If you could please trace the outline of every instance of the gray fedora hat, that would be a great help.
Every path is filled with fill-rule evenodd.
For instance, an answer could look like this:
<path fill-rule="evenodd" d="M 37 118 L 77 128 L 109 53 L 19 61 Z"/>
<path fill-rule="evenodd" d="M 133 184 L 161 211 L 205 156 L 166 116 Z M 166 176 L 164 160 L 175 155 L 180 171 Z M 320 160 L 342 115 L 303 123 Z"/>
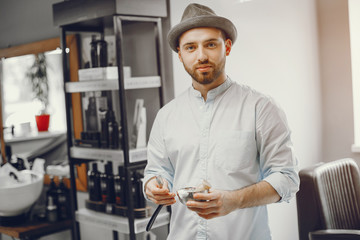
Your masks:
<path fill-rule="evenodd" d="M 226 33 L 227 37 L 231 39 L 233 44 L 237 37 L 237 32 L 236 28 L 232 22 L 226 18 L 216 15 L 214 11 L 208 7 L 203 5 L 193 3 L 188 5 L 184 11 L 182 18 L 180 23 L 176 25 L 169 31 L 168 36 L 168 41 L 173 51 L 178 52 L 177 48 L 178 46 L 178 40 L 181 35 L 185 32 L 193 28 L 204 27 L 212 27 L 217 28 L 222 30 Z"/>

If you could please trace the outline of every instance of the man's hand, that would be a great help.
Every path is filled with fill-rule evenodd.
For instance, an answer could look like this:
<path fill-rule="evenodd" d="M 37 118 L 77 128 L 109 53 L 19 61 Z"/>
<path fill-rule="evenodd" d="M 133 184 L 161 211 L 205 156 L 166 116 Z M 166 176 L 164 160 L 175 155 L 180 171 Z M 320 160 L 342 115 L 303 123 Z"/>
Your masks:
<path fill-rule="evenodd" d="M 280 200 L 280 195 L 276 191 L 267 181 L 262 181 L 257 183 L 243 188 L 238 190 L 229 191 L 219 190 L 212 190 L 211 188 L 209 193 L 200 193 L 194 194 L 194 198 L 198 201 L 188 201 L 186 204 L 189 209 L 196 212 L 200 217 L 207 219 L 216 218 L 214 217 L 224 216 L 237 209 L 253 207 L 264 205 L 276 202 Z"/>
<path fill-rule="evenodd" d="M 198 193 L 194 194 L 194 198 L 198 201 L 188 201 L 186 204 L 189 209 L 196 212 L 199 216 L 205 219 L 209 219 L 221 216 L 224 216 L 237 209 L 236 203 L 231 200 L 230 191 L 214 190 L 207 193 Z"/>
<path fill-rule="evenodd" d="M 156 177 L 154 177 L 147 182 L 145 188 L 145 192 L 148 198 L 153 202 L 158 205 L 171 205 L 175 203 L 176 202 L 175 197 L 175 193 L 170 193 L 168 188 L 168 184 L 166 180 L 164 180 L 164 183 L 162 187 L 159 186 L 155 178 Z"/>

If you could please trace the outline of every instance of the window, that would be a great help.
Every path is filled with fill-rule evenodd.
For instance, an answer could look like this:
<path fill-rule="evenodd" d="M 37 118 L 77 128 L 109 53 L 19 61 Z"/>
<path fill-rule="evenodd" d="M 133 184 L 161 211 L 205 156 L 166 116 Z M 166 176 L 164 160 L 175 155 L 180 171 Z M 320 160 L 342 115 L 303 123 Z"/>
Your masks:
<path fill-rule="evenodd" d="M 351 54 L 352 76 L 353 99 L 354 117 L 354 143 L 352 147 L 352 152 L 360 152 L 360 13 L 360 2 L 357 0 L 348 0 L 349 16 L 350 33 L 351 49 Z"/>
<path fill-rule="evenodd" d="M 15 135 L 22 134 L 21 128 L 20 126 L 25 123 L 30 123 L 31 131 L 36 132 L 35 115 L 39 113 L 42 107 L 40 103 L 33 99 L 33 95 L 29 79 L 26 76 L 27 71 L 33 63 L 35 59 L 35 55 L 26 55 L 22 56 L 2 59 L 2 84 L 3 118 L 3 123 L 4 127 L 14 126 Z M 64 96 L 63 83 L 62 62 L 61 51 L 57 50 L 45 53 L 47 66 L 47 75 L 49 83 L 49 104 L 50 124 L 49 131 L 66 131 L 65 103 Z"/>

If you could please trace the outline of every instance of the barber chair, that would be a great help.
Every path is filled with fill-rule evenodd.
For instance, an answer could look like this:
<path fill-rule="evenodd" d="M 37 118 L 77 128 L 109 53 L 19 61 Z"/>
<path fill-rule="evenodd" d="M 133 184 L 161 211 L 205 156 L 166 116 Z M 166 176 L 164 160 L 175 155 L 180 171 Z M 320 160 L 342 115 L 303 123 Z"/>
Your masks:
<path fill-rule="evenodd" d="M 359 168 L 353 159 L 341 159 L 331 162 L 323 163 L 304 169 L 299 172 L 300 180 L 300 188 L 296 196 L 297 204 L 299 235 L 299 240 L 347 240 L 360 239 L 360 179 Z"/>

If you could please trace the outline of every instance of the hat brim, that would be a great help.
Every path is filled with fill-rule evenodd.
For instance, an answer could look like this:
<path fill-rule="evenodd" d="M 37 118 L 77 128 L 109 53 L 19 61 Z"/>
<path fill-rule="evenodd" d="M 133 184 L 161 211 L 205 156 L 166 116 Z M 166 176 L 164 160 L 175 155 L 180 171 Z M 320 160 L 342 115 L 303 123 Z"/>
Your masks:
<path fill-rule="evenodd" d="M 178 40 L 181 35 L 185 32 L 189 30 L 194 28 L 205 27 L 210 27 L 217 28 L 223 30 L 230 39 L 234 43 L 237 37 L 237 32 L 236 28 L 233 23 L 229 20 L 223 17 L 217 16 L 200 16 L 194 17 L 186 20 L 174 26 L 169 32 L 167 37 L 170 47 L 176 52 L 178 52 L 177 48 L 178 46 Z"/>

